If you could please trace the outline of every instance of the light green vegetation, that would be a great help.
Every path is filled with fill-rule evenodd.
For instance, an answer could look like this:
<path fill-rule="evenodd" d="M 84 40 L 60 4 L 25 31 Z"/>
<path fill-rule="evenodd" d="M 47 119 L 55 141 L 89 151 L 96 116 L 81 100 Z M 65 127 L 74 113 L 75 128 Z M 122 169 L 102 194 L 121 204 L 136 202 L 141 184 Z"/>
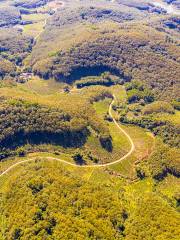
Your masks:
<path fill-rule="evenodd" d="M 31 36 L 35 38 L 41 34 L 39 33 L 42 33 L 44 29 L 46 21 L 48 17 L 48 14 L 35 13 L 37 14 L 22 15 L 22 20 L 25 21 L 30 22 L 30 24 L 27 24 L 25 25 L 23 30 L 24 34 L 30 35 Z"/>
<path fill-rule="evenodd" d="M 160 182 L 158 186 L 157 184 L 157 188 L 156 188 L 159 193 L 165 199 L 171 204 L 174 204 L 172 205 L 177 206 L 177 201 L 176 203 L 175 195 L 178 199 L 178 195 L 180 191 L 180 180 L 177 178 L 171 175 L 168 175 L 165 181 Z"/>
<path fill-rule="evenodd" d="M 45 21 L 45 19 L 49 16 L 46 14 L 37 13 L 35 14 L 30 14 L 26 15 L 22 14 L 22 16 L 21 14 L 22 20 L 27 21 L 38 22 Z"/>
<path fill-rule="evenodd" d="M 110 167 L 111 170 L 116 171 L 128 177 L 133 178 L 136 176 L 135 167 L 135 162 L 140 162 L 147 158 L 151 154 L 155 147 L 155 139 L 151 133 L 141 128 L 134 126 L 125 126 L 121 125 L 132 138 L 135 145 L 135 152 L 129 157 L 125 159 L 121 162 Z M 113 122 L 108 122 L 108 126 L 112 137 L 114 155 L 111 156 L 114 160 L 120 158 L 120 156 L 129 150 L 130 146 L 126 136 L 117 129 Z M 104 100 L 99 102 L 94 103 L 94 106 L 98 114 L 104 118 L 108 113 L 109 103 L 109 99 Z M 112 92 L 116 97 L 117 101 L 120 103 L 126 103 L 126 92 L 122 86 L 114 86 L 110 88 Z M 97 142 L 92 139 L 91 138 L 91 142 L 94 142 L 94 148 L 97 148 Z M 114 115 L 118 114 L 115 111 Z"/>
<path fill-rule="evenodd" d="M 28 91 L 36 93 L 42 95 L 56 94 L 61 93 L 65 84 L 58 82 L 52 79 L 47 80 L 45 81 L 37 76 L 35 76 L 27 82 L 23 84 L 18 84 L 18 88 L 24 90 L 24 91 Z"/>
<path fill-rule="evenodd" d="M 26 34 L 33 37 L 37 37 L 38 35 L 39 34 L 43 31 L 44 23 L 45 22 L 41 21 L 39 22 L 25 25 L 23 29 L 25 34 Z"/>
<path fill-rule="evenodd" d="M 124 134 L 120 132 L 116 125 L 115 126 L 114 122 L 107 122 L 108 127 L 110 132 L 111 138 L 112 136 L 113 149 L 112 153 L 108 154 L 109 155 L 108 158 L 112 160 L 109 161 L 114 161 L 118 159 L 124 155 L 129 151 L 130 147 L 130 145 L 128 141 L 126 136 L 124 136 Z M 94 103 L 94 108 L 95 108 L 97 113 L 101 116 L 102 119 L 104 119 L 105 115 L 110 114 L 108 113 L 109 109 L 109 105 L 110 103 L 109 99 L 105 99 L 105 100 L 98 102 Z M 93 144 L 95 146 L 92 146 L 92 150 L 97 148 L 96 146 L 97 142 L 95 142 L 91 138 L 91 144 Z M 102 151 L 102 157 L 104 154 L 104 158 L 106 156 L 104 151 L 103 153 Z M 94 142 L 94 144 L 92 143 Z M 94 151 L 96 151 L 95 149 Z"/>
<path fill-rule="evenodd" d="M 173 124 L 177 124 L 177 126 L 180 122 L 180 111 L 175 111 L 175 113 L 173 114 L 156 114 L 154 117 L 155 119 L 165 121 L 171 122 Z"/>
<path fill-rule="evenodd" d="M 124 86 L 116 85 L 111 87 L 112 91 L 116 97 L 117 102 L 122 103 L 126 103 L 127 99 L 127 94 L 125 89 Z"/>
<path fill-rule="evenodd" d="M 122 127 L 127 131 L 125 132 L 129 133 L 135 145 L 135 150 L 133 154 L 129 157 L 125 159 L 121 162 L 110 167 L 113 171 L 117 171 L 128 177 L 132 179 L 136 177 L 136 170 L 135 172 L 136 163 L 138 163 L 148 158 L 148 157 L 152 152 L 154 149 L 155 145 L 154 138 L 151 133 L 147 132 L 143 129 L 138 127 L 132 126 L 126 126 L 122 125 Z"/>
<path fill-rule="evenodd" d="M 0 46 L 2 50 L 0 62 L 0 96 L 0 176 L 0 212 L 0 240 L 114 240 L 179 240 L 180 232 L 179 226 L 180 180 L 178 137 L 180 113 L 178 109 L 179 44 L 179 35 L 176 28 L 170 29 L 167 24 L 177 24 L 179 18 L 163 13 L 154 13 L 155 9 L 146 1 L 127 0 L 117 1 L 101 0 L 65 1 L 65 8 L 57 10 L 59 0 L 48 1 L 44 0 L 15 0 L 22 4 L 30 4 L 30 8 L 23 8 L 28 14 L 20 14 L 18 7 L 6 14 L 1 9 L 2 5 L 8 7 L 16 1 L 0 1 L 0 25 L 5 19 L 5 28 L 1 29 Z M 26 71 L 32 73 L 32 78 L 23 83 L 16 83 Z M 135 147 L 131 155 L 122 159 L 132 148 L 131 138 Z M 108 108 L 113 100 L 112 113 L 114 122 Z M 40 3 L 41 7 L 32 8 L 31 4 Z M 12 28 L 22 26 L 23 32 Z M 29 24 L 21 25 L 21 21 L 29 21 Z M 105 165 L 118 160 L 119 162 L 112 165 Z M 151 8 L 142 11 L 141 6 Z M 77 83 L 82 84 L 78 90 Z M 127 132 L 126 136 L 120 128 Z M 119 123 L 119 129 L 115 123 Z"/>

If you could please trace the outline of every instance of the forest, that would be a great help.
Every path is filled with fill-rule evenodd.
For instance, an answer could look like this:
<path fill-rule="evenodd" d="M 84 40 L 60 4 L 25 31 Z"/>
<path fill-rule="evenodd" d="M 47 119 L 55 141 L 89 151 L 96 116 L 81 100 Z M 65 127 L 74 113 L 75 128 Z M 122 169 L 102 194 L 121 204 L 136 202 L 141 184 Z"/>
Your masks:
<path fill-rule="evenodd" d="M 125 81 L 129 81 L 130 79 L 139 80 L 145 83 L 154 90 L 157 94 L 163 91 L 166 97 L 176 98 L 178 96 L 177 87 L 178 82 L 176 80 L 175 75 L 179 75 L 179 64 L 175 49 L 177 48 L 176 43 L 171 45 L 165 42 L 163 34 L 162 36 L 152 29 L 150 31 L 151 35 L 146 37 L 145 32 L 149 30 L 143 25 L 144 29 L 140 31 L 138 27 L 136 27 L 136 33 L 133 25 L 132 27 L 130 24 L 128 36 L 123 29 L 114 28 L 114 31 L 104 30 L 97 30 L 97 35 L 96 39 L 82 42 L 74 45 L 69 49 L 56 52 L 53 56 L 44 60 L 40 60 L 35 63 L 33 67 L 34 73 L 46 79 L 54 76 L 55 80 L 70 82 L 86 76 L 94 74 L 95 75 L 101 73 L 101 68 L 112 73 L 123 77 Z M 162 41 L 159 47 L 156 42 L 150 41 L 148 37 L 152 38 L 158 38 L 157 42 Z M 32 57 L 36 59 L 35 53 L 35 49 Z"/>
<path fill-rule="evenodd" d="M 179 240 L 180 232 L 179 224 L 180 220 L 180 105 L 179 87 L 180 65 L 179 1 L 158 0 L 158 4 L 150 0 L 83 0 L 79 1 L 67 0 L 0 0 L 0 240 L 113 240 Z"/>
<path fill-rule="evenodd" d="M 0 159 L 7 158 L 8 155 L 14 155 L 17 148 L 28 144 L 34 145 L 43 144 L 59 145 L 65 148 L 78 148 L 85 144 L 90 133 L 89 128 L 93 128 L 96 132 L 102 147 L 109 151 L 110 151 L 111 141 L 111 137 L 106 126 L 104 126 L 102 122 L 96 123 L 90 114 L 94 113 L 91 106 L 93 102 L 107 97 L 111 98 L 111 94 L 107 91 L 101 90 L 103 91 L 99 91 L 89 96 L 89 110 L 87 109 L 87 113 L 83 113 L 81 109 L 79 113 L 73 114 L 73 112 L 69 113 L 69 110 L 62 109 L 61 107 L 56 108 L 29 102 L 21 99 L 17 99 L 7 100 L 2 98 L 0 109 L 0 113 L 1 117 L 0 122 Z"/>

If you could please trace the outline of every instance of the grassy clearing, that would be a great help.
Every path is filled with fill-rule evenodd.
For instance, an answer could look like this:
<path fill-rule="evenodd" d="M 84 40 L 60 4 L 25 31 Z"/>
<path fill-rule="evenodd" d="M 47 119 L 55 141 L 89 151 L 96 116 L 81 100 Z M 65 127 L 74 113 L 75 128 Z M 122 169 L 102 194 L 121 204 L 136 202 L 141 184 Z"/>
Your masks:
<path fill-rule="evenodd" d="M 98 157 L 103 158 L 105 162 L 111 162 L 117 160 L 128 152 L 129 148 L 130 148 L 129 143 L 126 137 L 126 136 L 123 135 L 115 125 L 113 122 L 106 122 L 110 132 L 111 138 L 112 136 L 113 149 L 112 153 L 110 153 L 104 150 L 96 140 L 96 139 L 91 136 L 91 138 L 89 138 L 88 145 L 88 146 L 94 154 L 95 154 L 97 147 L 97 146 L 102 149 L 100 150 L 99 148 L 98 153 Z M 106 99 L 105 100 L 94 103 L 94 107 L 96 111 L 103 121 L 105 115 L 108 113 L 110 101 L 112 100 Z"/>
<path fill-rule="evenodd" d="M 162 114 L 157 114 L 155 115 L 155 119 L 164 121 L 168 121 L 173 124 L 179 124 L 180 120 L 180 111 L 175 111 L 175 114 L 164 114 L 166 113 Z"/>
<path fill-rule="evenodd" d="M 44 25 L 44 21 L 41 21 L 36 23 L 25 25 L 24 28 L 24 33 L 33 37 L 35 37 L 40 33 L 43 31 Z"/>
<path fill-rule="evenodd" d="M 65 84 L 56 81 L 52 79 L 48 80 L 44 80 L 36 76 L 35 75 L 32 79 L 27 82 L 23 84 L 18 84 L 18 86 L 20 89 L 24 89 L 26 92 L 26 90 L 32 92 L 43 95 L 47 95 L 57 93 L 61 91 L 64 85 Z"/>
<path fill-rule="evenodd" d="M 115 85 L 111 87 L 111 90 L 116 97 L 117 101 L 119 101 L 121 103 L 126 103 L 127 97 L 126 91 L 124 87 L 124 86 L 119 85 Z"/>
<path fill-rule="evenodd" d="M 154 139 L 151 133 L 141 128 L 134 126 L 129 126 L 121 125 L 132 138 L 135 145 L 135 151 L 131 156 L 119 163 L 109 167 L 110 170 L 117 171 L 126 176 L 133 178 L 136 176 L 135 169 L 135 162 L 142 161 L 150 155 L 153 150 L 154 144 Z M 116 126 L 112 123 L 108 123 L 108 127 L 110 131 L 112 137 L 113 147 L 114 145 L 113 153 L 111 156 L 111 161 L 118 160 L 122 156 L 129 151 L 130 145 L 127 139 L 124 135 L 120 133 Z M 103 118 L 107 114 L 109 106 L 109 100 L 104 100 L 93 104 L 97 113 Z M 125 89 L 121 86 L 117 85 L 110 88 L 112 92 L 116 97 L 118 102 L 126 102 L 126 93 Z M 93 142 L 93 139 L 91 139 L 91 143 L 94 143 L 94 149 L 98 146 L 96 141 Z"/>
<path fill-rule="evenodd" d="M 8 87 L 1 88 L 1 92 L 0 95 L 10 98 L 17 98 L 24 99 L 31 102 L 38 103 L 44 105 L 50 106 L 54 106 L 62 108 L 66 111 L 77 114 L 77 109 L 81 111 L 87 111 L 87 99 L 91 91 L 95 89 L 94 87 L 82 89 L 81 91 L 75 92 L 68 94 L 62 93 L 61 89 L 62 85 L 52 80 L 45 81 L 35 77 L 31 80 L 25 84 L 18 84 L 18 86 L 10 88 Z M 111 101 L 110 99 L 106 99 L 95 103 L 93 105 L 98 117 L 98 122 L 105 122 L 109 130 L 111 137 L 112 135 L 113 150 L 111 153 L 103 149 L 95 132 L 92 132 L 87 141 L 85 145 L 80 150 L 86 155 L 90 153 L 96 160 L 100 159 L 102 163 L 112 162 L 118 160 L 128 152 L 130 148 L 130 145 L 128 141 L 126 136 L 124 136 L 114 124 L 113 122 L 108 122 L 104 120 L 104 116 L 108 113 L 109 105 Z M 135 176 L 134 165 L 136 161 L 142 160 L 150 154 L 153 146 L 152 136 L 147 132 L 143 129 L 137 127 L 131 126 L 123 126 L 124 129 L 129 133 L 133 140 L 135 144 L 136 149 L 133 155 L 128 158 L 129 159 L 124 159 L 121 163 L 111 166 L 110 169 L 114 171 L 117 171 L 125 175 L 130 177 Z M 116 97 L 120 102 L 126 101 L 126 92 L 122 86 L 117 85 L 109 88 L 103 88 L 109 90 L 116 95 Z M 61 149 L 63 153 L 72 154 L 71 149 Z M 88 164 L 92 164 L 92 162 L 88 160 Z M 64 157 L 59 156 L 64 160 Z M 70 97 L 71 101 L 68 101 Z M 91 117 L 95 118 L 95 115 Z"/>
<path fill-rule="evenodd" d="M 23 29 L 24 33 L 33 37 L 37 37 L 38 35 L 39 34 L 44 30 L 45 22 L 49 15 L 48 14 L 36 13 L 37 14 L 32 14 L 24 15 L 23 13 L 22 18 L 23 21 L 29 21 L 33 23 L 29 24 L 25 24 Z"/>
<path fill-rule="evenodd" d="M 125 159 L 121 162 L 117 164 L 110 166 L 109 168 L 114 171 L 117 171 L 131 178 L 137 177 L 136 176 L 135 167 L 135 163 L 138 162 L 143 161 L 143 159 L 146 159 L 152 153 L 154 145 L 154 139 L 152 135 L 148 132 L 141 128 L 133 126 L 127 126 L 121 125 L 131 137 L 135 145 L 135 150 L 132 155 Z"/>
<path fill-rule="evenodd" d="M 106 99 L 104 100 L 99 102 L 95 102 L 94 105 L 94 107 L 96 111 L 98 114 L 99 115 L 103 118 L 104 118 L 104 116 L 108 113 L 110 102 L 111 104 L 111 100 L 110 99 Z"/>
<path fill-rule="evenodd" d="M 30 21 L 37 22 L 44 21 L 48 16 L 48 14 L 45 14 L 38 13 L 34 14 L 27 14 L 29 15 L 22 14 L 21 16 L 23 21 Z"/>

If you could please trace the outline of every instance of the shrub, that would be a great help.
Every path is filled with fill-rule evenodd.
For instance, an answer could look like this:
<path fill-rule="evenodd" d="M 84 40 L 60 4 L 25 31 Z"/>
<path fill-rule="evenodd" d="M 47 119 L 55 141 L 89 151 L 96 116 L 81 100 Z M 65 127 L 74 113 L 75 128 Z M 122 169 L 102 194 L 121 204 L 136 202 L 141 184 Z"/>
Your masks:
<path fill-rule="evenodd" d="M 86 163 L 84 159 L 83 154 L 81 152 L 77 151 L 73 156 L 73 158 L 76 163 L 76 164 L 81 165 L 85 165 Z"/>
<path fill-rule="evenodd" d="M 173 107 L 177 110 L 180 110 L 180 99 L 176 100 L 175 99 L 172 103 Z"/>
<path fill-rule="evenodd" d="M 167 113 L 172 114 L 174 113 L 174 109 L 170 103 L 161 101 L 158 101 L 154 102 L 150 104 L 145 106 L 143 109 L 142 113 L 145 115 L 155 113 Z"/>

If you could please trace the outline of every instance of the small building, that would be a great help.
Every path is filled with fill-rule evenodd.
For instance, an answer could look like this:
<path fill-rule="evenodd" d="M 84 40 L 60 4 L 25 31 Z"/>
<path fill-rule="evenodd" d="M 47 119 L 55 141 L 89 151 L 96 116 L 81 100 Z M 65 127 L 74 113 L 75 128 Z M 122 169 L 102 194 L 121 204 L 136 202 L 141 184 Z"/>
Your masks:
<path fill-rule="evenodd" d="M 17 77 L 16 82 L 21 83 L 26 83 L 27 82 L 32 78 L 33 74 L 31 73 L 22 73 Z"/>

